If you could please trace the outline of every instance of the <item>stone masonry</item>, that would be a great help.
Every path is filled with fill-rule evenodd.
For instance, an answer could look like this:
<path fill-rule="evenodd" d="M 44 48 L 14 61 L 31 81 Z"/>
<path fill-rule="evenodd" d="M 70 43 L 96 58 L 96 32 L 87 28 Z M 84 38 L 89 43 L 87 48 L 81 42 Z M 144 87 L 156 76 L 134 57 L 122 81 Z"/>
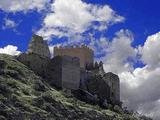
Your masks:
<path fill-rule="evenodd" d="M 46 68 L 50 59 L 50 52 L 47 44 L 44 40 L 43 42 L 43 38 L 37 35 L 33 35 L 32 39 L 29 44 L 28 49 L 29 50 L 25 53 L 20 54 L 17 59 L 24 64 L 31 68 L 36 74 L 45 76 L 45 74 L 44 74 L 46 70 Z"/>
<path fill-rule="evenodd" d="M 75 57 L 65 56 L 57 56 L 55 57 L 49 62 L 47 71 L 47 75 L 46 75 L 48 78 L 50 84 L 55 86 L 59 88 L 63 88 L 75 90 L 79 89 L 80 81 L 80 64 L 79 59 Z"/>
<path fill-rule="evenodd" d="M 100 63 L 95 62 L 94 64 L 94 53 L 91 49 L 84 45 L 79 47 L 55 47 L 54 50 L 54 56 L 51 60 L 50 56 L 50 52 L 47 44 L 45 41 L 44 42 L 42 37 L 35 35 L 33 35 L 32 39 L 29 45 L 28 51 L 25 53 L 20 54 L 17 58 L 18 60 L 27 66 L 31 69 L 37 74 L 45 79 L 48 83 L 54 87 L 75 91 L 79 90 L 84 92 L 90 96 L 97 96 L 97 97 L 103 105 L 103 103 L 101 102 L 107 101 L 108 103 L 120 105 L 120 86 L 119 77 L 111 72 L 107 73 L 106 74 L 103 68 L 103 62 L 98 62 Z"/>
<path fill-rule="evenodd" d="M 17 59 L 24 64 L 34 71 L 35 73 L 43 77 L 45 76 L 46 71 L 48 63 L 48 62 L 51 60 L 45 57 L 42 57 L 36 54 L 30 53 L 31 54 L 22 53 L 22 55 L 21 53 Z"/>
<path fill-rule="evenodd" d="M 32 39 L 29 45 L 28 52 L 27 50 L 28 54 L 32 54 L 33 53 L 38 55 L 42 57 L 46 57 L 50 58 L 50 52 L 47 44 L 43 39 L 43 38 L 37 35 L 33 35 Z"/>
<path fill-rule="evenodd" d="M 65 55 L 73 57 L 76 57 L 80 59 L 80 66 L 81 68 L 85 68 L 87 64 L 90 64 L 94 62 L 94 54 L 93 50 L 92 50 L 86 46 L 84 45 L 80 46 L 82 47 L 77 46 L 75 47 L 63 47 L 65 48 L 59 47 L 60 48 L 56 47 L 54 49 L 54 56 L 61 56 Z"/>
<path fill-rule="evenodd" d="M 119 104 L 120 100 L 120 84 L 119 77 L 116 75 L 110 72 L 106 73 L 105 73 L 103 77 L 104 81 L 109 85 L 111 92 L 110 90 L 110 95 L 112 103 L 115 104 Z"/>

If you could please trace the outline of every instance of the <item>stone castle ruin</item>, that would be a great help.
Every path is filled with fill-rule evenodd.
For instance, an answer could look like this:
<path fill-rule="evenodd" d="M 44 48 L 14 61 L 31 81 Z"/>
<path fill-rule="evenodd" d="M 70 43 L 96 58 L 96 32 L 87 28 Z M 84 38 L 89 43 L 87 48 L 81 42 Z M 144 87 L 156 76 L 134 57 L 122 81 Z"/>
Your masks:
<path fill-rule="evenodd" d="M 26 53 L 23 53 L 19 55 L 18 60 L 22 62 L 22 63 L 26 65 L 33 70 L 36 74 L 40 75 L 44 75 L 45 72 L 46 74 L 46 70 L 49 60 L 50 62 L 50 52 L 47 44 L 43 39 L 42 37 L 35 35 L 33 35 L 32 39 L 28 47 L 28 49 Z"/>
<path fill-rule="evenodd" d="M 51 85 L 56 86 L 58 88 L 64 88 L 68 89 L 77 90 L 79 88 L 80 82 L 80 63 L 79 59 L 75 57 L 65 56 L 55 56 L 53 59 L 52 58 L 48 64 L 47 68 L 46 77 L 49 81 Z"/>
<path fill-rule="evenodd" d="M 47 42 L 43 40 L 43 38 L 39 36 L 35 35 L 33 35 L 32 39 L 29 45 L 29 47 L 27 53 L 32 54 L 33 53 L 38 55 L 42 57 L 46 57 L 50 58 L 50 53 Z"/>
<path fill-rule="evenodd" d="M 73 47 L 55 47 L 54 50 L 54 57 L 50 59 L 50 52 L 47 44 L 43 39 L 42 37 L 35 35 L 33 35 L 32 39 L 29 45 L 28 51 L 25 53 L 20 54 L 17 58 L 19 61 L 26 65 L 31 69 L 37 74 L 42 77 L 51 85 L 59 89 L 65 89 L 75 92 L 77 97 L 83 98 L 86 100 L 84 101 L 96 99 L 102 103 L 107 101 L 107 103 L 120 105 L 120 88 L 119 77 L 111 72 L 107 73 L 103 70 L 103 62 L 94 62 L 94 51 L 86 46 L 85 45 Z"/>
<path fill-rule="evenodd" d="M 64 55 L 68 56 L 75 57 L 79 58 L 80 62 L 80 66 L 81 68 L 85 68 L 87 64 L 91 64 L 92 63 L 93 65 L 94 59 L 94 54 L 93 50 L 92 50 L 86 46 L 84 45 L 83 44 L 80 48 L 79 46 L 73 47 L 74 46 L 70 47 L 63 47 L 65 48 L 59 47 L 60 48 L 56 47 L 54 49 L 54 55 L 57 56 L 64 56 Z"/>

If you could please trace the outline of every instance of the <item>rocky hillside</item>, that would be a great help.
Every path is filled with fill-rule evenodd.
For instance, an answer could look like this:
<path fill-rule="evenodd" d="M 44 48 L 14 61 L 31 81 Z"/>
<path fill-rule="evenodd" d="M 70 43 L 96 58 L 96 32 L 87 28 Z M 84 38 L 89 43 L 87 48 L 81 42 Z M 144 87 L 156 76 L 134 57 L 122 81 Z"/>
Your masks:
<path fill-rule="evenodd" d="M 133 115 L 128 114 L 121 111 L 114 112 L 108 109 L 103 109 L 98 106 L 90 105 L 85 103 L 78 100 L 72 96 L 67 96 L 66 93 L 62 92 L 63 91 L 58 91 L 46 83 L 43 79 L 38 76 L 35 75 L 33 71 L 32 71 L 27 67 L 21 63 L 17 61 L 14 57 L 6 55 L 0 55 L 0 120 L 55 120 L 110 120 L 144 120 L 144 119 L 136 117 Z"/>

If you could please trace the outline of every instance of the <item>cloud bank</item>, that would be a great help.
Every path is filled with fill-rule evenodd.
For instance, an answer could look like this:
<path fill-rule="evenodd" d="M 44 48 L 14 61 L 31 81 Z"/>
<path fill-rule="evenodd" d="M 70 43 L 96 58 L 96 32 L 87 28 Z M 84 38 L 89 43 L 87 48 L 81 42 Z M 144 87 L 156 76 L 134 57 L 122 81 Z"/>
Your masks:
<path fill-rule="evenodd" d="M 124 105 L 131 109 L 136 110 L 140 113 L 144 114 L 153 118 L 156 120 L 159 120 L 160 116 L 159 114 L 160 112 L 160 92 L 159 88 L 160 84 L 160 63 L 159 65 L 160 59 L 159 47 L 160 45 L 160 33 L 157 33 L 148 37 L 144 45 L 145 46 L 140 46 L 136 48 L 133 48 L 132 45 L 133 38 L 127 35 L 127 37 L 123 30 L 121 30 L 118 34 L 113 40 L 110 44 L 111 44 L 108 49 L 112 51 L 108 53 L 108 56 L 106 53 L 106 58 L 104 66 L 106 71 L 111 71 L 116 73 L 119 75 L 121 82 L 121 99 L 124 103 Z M 133 68 L 134 60 L 134 58 L 135 60 L 138 53 L 141 57 L 138 59 L 145 64 L 144 65 L 143 67 Z M 131 58 L 132 56 L 133 60 L 129 60 L 128 58 Z"/>
<path fill-rule="evenodd" d="M 15 12 L 13 13 L 18 12 L 26 12 L 30 10 L 35 10 L 40 11 L 44 9 L 45 9 L 46 5 L 51 1 L 49 0 L 0 0 L 0 9 L 6 12 Z"/>
<path fill-rule="evenodd" d="M 74 35 L 81 34 L 85 32 L 90 29 L 102 30 L 106 30 L 107 29 L 109 25 L 120 22 L 124 21 L 124 19 L 123 17 L 116 14 L 114 10 L 113 10 L 107 5 L 103 6 L 99 5 L 88 4 L 80 0 L 55 0 L 51 5 L 51 12 L 48 13 L 44 19 L 43 23 L 43 27 L 38 31 L 38 34 L 42 35 L 45 39 L 50 40 L 53 36 L 62 37 L 66 36 L 69 37 Z"/>
<path fill-rule="evenodd" d="M 12 55 L 15 56 L 13 55 L 18 55 L 22 52 L 18 51 L 18 47 L 12 45 L 8 45 L 3 48 L 0 48 L 0 54 L 5 54 Z"/>

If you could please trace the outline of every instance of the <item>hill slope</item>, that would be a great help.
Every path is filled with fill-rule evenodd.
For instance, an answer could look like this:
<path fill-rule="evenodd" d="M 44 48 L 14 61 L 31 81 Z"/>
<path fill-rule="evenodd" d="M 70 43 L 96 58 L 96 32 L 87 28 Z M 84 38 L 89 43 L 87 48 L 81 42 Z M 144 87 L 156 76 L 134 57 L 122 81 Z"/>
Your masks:
<path fill-rule="evenodd" d="M 6 119 L 9 120 L 24 120 L 28 119 L 35 120 L 44 120 L 48 119 L 57 120 L 97 120 L 95 119 L 104 120 L 139 120 L 141 119 L 127 114 L 121 113 L 121 114 L 105 109 L 103 109 L 97 106 L 90 105 L 80 101 L 73 97 L 67 97 L 67 95 L 61 91 L 58 91 L 53 88 L 38 76 L 35 75 L 34 72 L 11 56 L 1 54 L 0 57 L 0 120 Z"/>

